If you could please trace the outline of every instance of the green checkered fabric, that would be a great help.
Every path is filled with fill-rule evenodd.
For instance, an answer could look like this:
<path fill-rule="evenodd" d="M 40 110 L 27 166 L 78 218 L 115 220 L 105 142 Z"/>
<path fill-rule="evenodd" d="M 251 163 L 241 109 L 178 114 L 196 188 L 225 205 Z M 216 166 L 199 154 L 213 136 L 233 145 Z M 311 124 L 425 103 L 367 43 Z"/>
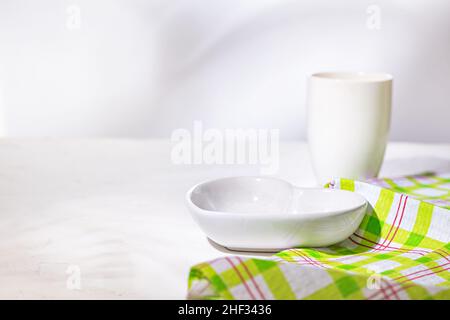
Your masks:
<path fill-rule="evenodd" d="M 231 256 L 217 259 L 196 265 L 190 270 L 188 298 L 195 299 L 450 299 L 450 174 L 427 174 L 390 179 L 382 179 L 360 182 L 344 179 L 333 181 L 327 186 L 356 192 L 364 196 L 370 204 L 369 208 L 358 230 L 343 242 L 325 248 L 295 248 L 283 251 L 269 258 L 251 258 L 239 256 Z"/>

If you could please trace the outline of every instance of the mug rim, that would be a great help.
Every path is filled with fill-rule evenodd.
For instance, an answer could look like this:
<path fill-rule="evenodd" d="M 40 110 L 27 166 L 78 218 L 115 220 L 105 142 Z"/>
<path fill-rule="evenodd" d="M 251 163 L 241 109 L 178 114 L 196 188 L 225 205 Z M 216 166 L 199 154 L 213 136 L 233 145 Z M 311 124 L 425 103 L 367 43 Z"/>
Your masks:
<path fill-rule="evenodd" d="M 334 81 L 357 82 L 360 83 L 385 82 L 392 81 L 393 77 L 391 74 L 383 72 L 348 72 L 332 71 L 330 72 L 320 72 L 312 74 L 311 77 L 312 78 L 323 80 Z"/>

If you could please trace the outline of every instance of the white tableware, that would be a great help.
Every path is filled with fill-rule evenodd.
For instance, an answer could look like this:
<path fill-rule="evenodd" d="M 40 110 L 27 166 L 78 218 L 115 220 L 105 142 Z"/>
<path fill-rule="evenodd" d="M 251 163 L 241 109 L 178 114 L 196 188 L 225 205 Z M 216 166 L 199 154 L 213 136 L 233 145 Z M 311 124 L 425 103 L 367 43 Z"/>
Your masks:
<path fill-rule="evenodd" d="M 341 73 L 321 73 L 313 74 L 310 78 L 308 92 L 308 141 L 311 153 L 313 166 L 318 182 L 322 185 L 334 178 L 338 177 L 356 179 L 366 179 L 376 177 L 380 169 L 383 159 L 389 131 L 391 108 L 392 76 L 388 74 L 376 73 Z"/>
<path fill-rule="evenodd" d="M 233 250 L 248 251 L 274 251 L 296 247 L 314 247 L 327 246 L 342 241 L 351 235 L 358 227 L 364 215 L 368 202 L 360 195 L 349 191 L 317 188 L 311 189 L 298 188 L 283 180 L 265 177 L 231 177 L 211 181 L 199 184 L 190 189 L 186 195 L 186 203 L 194 219 L 209 238 L 220 245 Z"/>

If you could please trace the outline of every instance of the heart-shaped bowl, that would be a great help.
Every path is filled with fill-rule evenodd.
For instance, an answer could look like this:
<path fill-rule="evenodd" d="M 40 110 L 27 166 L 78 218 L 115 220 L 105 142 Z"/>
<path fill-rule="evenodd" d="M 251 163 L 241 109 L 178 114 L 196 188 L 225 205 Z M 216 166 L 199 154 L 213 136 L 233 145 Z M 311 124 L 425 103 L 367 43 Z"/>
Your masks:
<path fill-rule="evenodd" d="M 363 218 L 367 207 L 367 201 L 360 195 L 353 192 L 342 190 L 315 188 L 298 188 L 283 180 L 274 178 L 262 177 L 230 177 L 201 183 L 191 188 L 186 195 L 186 203 L 193 217 L 208 238 L 220 245 L 232 250 L 247 251 L 278 251 L 284 249 L 298 247 L 320 247 L 335 244 L 347 238 L 357 229 Z"/>

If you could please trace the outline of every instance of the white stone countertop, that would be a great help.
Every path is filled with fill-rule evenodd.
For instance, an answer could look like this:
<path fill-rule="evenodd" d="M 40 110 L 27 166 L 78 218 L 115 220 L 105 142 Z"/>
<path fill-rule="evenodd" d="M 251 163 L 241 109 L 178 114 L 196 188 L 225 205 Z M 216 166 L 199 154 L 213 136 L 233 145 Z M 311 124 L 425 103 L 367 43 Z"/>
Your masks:
<path fill-rule="evenodd" d="M 174 165 L 170 159 L 171 143 L 167 140 L 134 140 L 18 139 L 3 138 L 0 143 L 0 298 L 63 299 L 71 298 L 106 299 L 136 298 L 141 299 L 184 299 L 186 294 L 188 273 L 191 265 L 227 254 L 213 247 L 192 220 L 184 205 L 184 194 L 192 185 L 204 180 L 233 175 L 259 175 L 259 167 L 246 165 Z M 427 170 L 450 171 L 450 144 L 421 144 L 389 143 L 381 176 L 394 176 L 416 173 Z M 280 145 L 280 169 L 276 175 L 298 185 L 310 186 L 315 184 L 306 144 L 302 142 L 285 142 Z M 75 278 L 79 273 L 81 281 L 81 290 L 74 289 Z"/>

